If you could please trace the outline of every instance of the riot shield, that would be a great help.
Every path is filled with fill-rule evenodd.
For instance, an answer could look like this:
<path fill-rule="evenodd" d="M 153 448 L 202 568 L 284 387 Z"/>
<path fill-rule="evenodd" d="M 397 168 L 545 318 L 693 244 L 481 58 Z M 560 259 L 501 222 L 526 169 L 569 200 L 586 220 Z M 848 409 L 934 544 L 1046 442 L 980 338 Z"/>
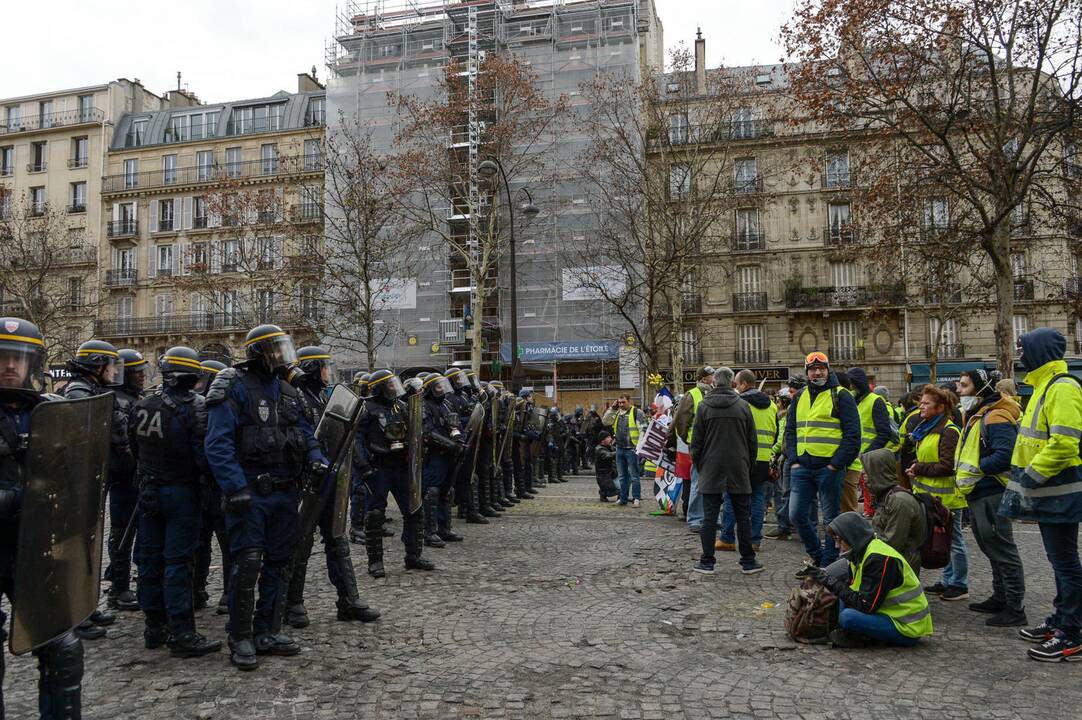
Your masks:
<path fill-rule="evenodd" d="M 500 451 L 502 448 L 502 439 L 503 435 L 500 431 L 500 424 L 502 416 L 500 398 L 497 396 L 490 401 L 490 410 L 492 418 L 493 439 L 492 446 L 492 454 L 491 461 L 494 468 L 493 472 L 498 478 L 500 471 Z"/>
<path fill-rule="evenodd" d="M 422 399 L 419 394 L 415 394 L 408 398 L 408 424 L 407 449 L 409 480 L 409 514 L 415 513 L 420 509 L 422 502 L 422 486 L 424 455 L 422 405 Z"/>
<path fill-rule="evenodd" d="M 363 402 L 345 384 L 339 384 L 334 387 L 314 433 L 330 463 L 330 469 L 320 477 L 310 476 L 306 478 L 301 491 L 299 517 L 299 536 L 303 538 L 312 533 L 328 500 L 338 501 L 340 494 L 338 471 L 352 446 Z M 334 511 L 335 515 L 346 512 L 337 506 Z"/>
<path fill-rule="evenodd" d="M 349 447 L 338 471 L 334 487 L 333 508 L 332 537 L 337 538 L 345 536 L 348 524 L 350 495 L 352 488 L 352 458 L 353 448 Z"/>
<path fill-rule="evenodd" d="M 83 622 L 96 608 L 99 596 L 106 473 L 109 452 L 114 396 L 110 393 L 81 399 L 49 401 L 38 405 L 31 414 L 29 440 L 25 458 L 25 489 L 22 501 L 16 557 L 10 647 L 12 654 L 23 654 L 44 645 Z"/>
<path fill-rule="evenodd" d="M 545 429 L 546 421 L 546 411 L 542 408 L 535 406 L 530 409 L 526 419 L 526 424 L 527 428 L 536 432 L 540 433 Z"/>
<path fill-rule="evenodd" d="M 475 463 L 485 412 L 481 404 L 477 403 L 473 408 L 464 430 L 466 438 L 466 448 L 458 457 L 450 477 L 453 479 L 458 477 L 459 473 L 467 460 L 474 464 Z"/>

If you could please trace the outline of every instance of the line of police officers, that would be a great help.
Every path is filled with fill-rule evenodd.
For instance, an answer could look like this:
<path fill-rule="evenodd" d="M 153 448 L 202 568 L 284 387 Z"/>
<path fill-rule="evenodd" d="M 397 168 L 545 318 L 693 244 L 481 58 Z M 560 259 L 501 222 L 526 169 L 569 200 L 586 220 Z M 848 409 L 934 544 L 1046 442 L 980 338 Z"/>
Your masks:
<path fill-rule="evenodd" d="M 352 537 L 335 531 L 335 516 L 344 510 L 327 501 L 312 523 L 302 529 L 298 509 L 303 488 L 333 486 L 335 469 L 316 433 L 330 393 L 333 371 L 330 355 L 318 346 L 295 351 L 290 337 L 276 325 L 257 326 L 245 337 L 245 360 L 233 367 L 200 358 L 195 349 L 171 347 L 157 361 L 162 383 L 149 390 L 151 366 L 139 353 L 95 339 L 82 344 L 67 365 L 71 378 L 57 396 L 45 393 L 46 350 L 43 335 L 32 323 L 16 318 L 0 318 L 0 475 L 0 591 L 12 598 L 26 579 L 14 577 L 20 512 L 31 411 L 41 402 L 114 394 L 105 485 L 110 509 L 107 610 L 96 610 L 76 627 L 33 650 L 40 663 L 39 708 L 43 718 L 80 718 L 83 639 L 103 638 L 117 611 L 142 610 L 146 648 L 167 647 L 175 657 L 195 657 L 218 651 L 223 644 L 197 632 L 194 611 L 206 607 L 212 543 L 216 537 L 223 563 L 223 594 L 218 603 L 218 614 L 228 614 L 227 631 L 231 662 L 242 671 L 259 667 L 258 655 L 295 655 L 301 648 L 282 630 L 283 622 L 300 629 L 310 623 L 304 605 L 305 574 L 317 527 L 324 545 L 328 577 L 338 594 L 337 618 L 344 621 L 374 621 L 381 615 L 360 600 L 348 540 L 364 543 L 371 577 L 383 577 L 387 495 L 393 495 L 401 513 L 406 570 L 434 570 L 421 549 L 463 540 L 452 528 L 452 505 L 457 501 L 459 519 L 478 524 L 536 493 L 544 483 L 535 466 L 546 427 L 544 411 L 535 407 L 529 389 L 513 395 L 499 382 L 481 383 L 473 372 L 458 368 L 401 379 L 388 369 L 356 375 L 351 389 L 363 400 L 345 473 L 352 477 Z M 423 446 L 418 503 L 412 500 L 411 447 Z M 131 590 L 132 557 L 138 569 L 135 594 Z"/>

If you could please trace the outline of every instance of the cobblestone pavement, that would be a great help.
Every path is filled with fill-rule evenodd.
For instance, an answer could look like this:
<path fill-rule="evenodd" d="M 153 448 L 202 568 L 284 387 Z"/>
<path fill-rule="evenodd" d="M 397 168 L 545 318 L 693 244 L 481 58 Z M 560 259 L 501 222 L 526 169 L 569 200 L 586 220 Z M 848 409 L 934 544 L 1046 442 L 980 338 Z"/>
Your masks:
<path fill-rule="evenodd" d="M 1033 663 L 1013 629 L 992 630 L 964 605 L 932 599 L 937 634 L 914 649 L 837 650 L 791 643 L 783 631 L 784 607 L 803 553 L 798 542 L 765 542 L 760 557 L 768 570 L 751 578 L 739 574 L 735 556 L 721 552 L 716 576 L 692 574 L 698 542 L 676 518 L 649 517 L 650 500 L 641 509 L 598 503 L 592 478 L 574 478 L 570 483 L 545 487 L 540 498 L 521 504 L 488 526 L 460 526 L 468 540 L 446 549 L 425 551 L 439 565 L 436 573 L 404 572 L 400 542 L 388 542 L 388 578 L 374 582 L 364 572 L 363 552 L 353 546 L 363 596 L 384 615 L 377 624 L 337 623 L 321 557 L 313 557 L 308 580 L 311 627 L 294 632 L 304 651 L 294 658 L 264 658 L 260 670 L 244 675 L 230 667 L 225 652 L 206 659 L 180 660 L 143 648 L 139 615 L 125 613 L 104 640 L 88 643 L 83 711 L 86 718 L 600 718 L 683 719 L 725 717 L 840 718 L 962 718 L 1077 717 L 1082 703 L 1082 665 Z M 1051 575 L 1034 526 L 1018 526 L 1029 585 L 1030 620 L 1039 621 L 1051 604 Z M 10 718 L 35 717 L 36 672 L 32 658 L 9 658 L 5 691 Z M 991 587 L 987 564 L 969 536 L 973 599 L 982 599 Z M 199 613 L 200 630 L 224 639 L 223 619 L 209 610 Z"/>

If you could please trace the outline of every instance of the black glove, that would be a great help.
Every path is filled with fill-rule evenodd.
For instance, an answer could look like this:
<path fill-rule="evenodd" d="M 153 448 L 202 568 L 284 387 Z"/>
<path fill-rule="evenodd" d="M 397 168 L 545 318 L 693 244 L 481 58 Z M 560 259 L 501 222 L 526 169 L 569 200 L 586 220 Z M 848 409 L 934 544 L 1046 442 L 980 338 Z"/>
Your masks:
<path fill-rule="evenodd" d="M 158 486 L 148 483 L 143 483 L 140 487 L 138 502 L 138 508 L 140 513 L 149 516 L 158 515 L 159 509 Z"/>
<path fill-rule="evenodd" d="M 252 496 L 250 488 L 246 487 L 226 497 L 224 501 L 224 508 L 226 512 L 238 514 L 245 513 L 251 508 Z"/>
<path fill-rule="evenodd" d="M 310 462 L 309 469 L 310 474 L 314 477 L 322 478 L 329 470 L 330 466 L 321 460 L 314 460 Z"/>
<path fill-rule="evenodd" d="M 828 585 L 830 578 L 825 569 L 814 566 L 808 566 L 808 578 L 819 584 L 829 587 Z"/>

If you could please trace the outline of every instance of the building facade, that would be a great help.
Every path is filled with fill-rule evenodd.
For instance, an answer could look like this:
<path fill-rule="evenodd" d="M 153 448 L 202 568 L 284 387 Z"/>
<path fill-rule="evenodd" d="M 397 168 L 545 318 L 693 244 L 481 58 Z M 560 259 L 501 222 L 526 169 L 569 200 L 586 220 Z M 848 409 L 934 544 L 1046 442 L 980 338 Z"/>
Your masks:
<path fill-rule="evenodd" d="M 67 292 L 45 292 L 47 302 L 63 301 L 62 313 L 44 309 L 41 315 L 55 316 L 62 327 L 42 328 L 52 341 L 51 361 L 56 364 L 90 334 L 100 298 L 97 282 L 101 228 L 101 185 L 105 167 L 106 151 L 117 122 L 125 113 L 158 111 L 163 99 L 143 88 L 139 82 L 122 79 L 103 84 L 0 100 L 0 218 L 32 233 L 31 224 L 37 219 L 51 236 L 33 243 L 48 256 L 49 271 Z M 6 298 L 0 298 L 4 314 L 27 315 L 21 302 L 13 300 L 14 289 L 10 287 Z M 18 284 L 20 279 L 10 272 L 6 278 L 9 284 Z M 0 275 L 0 292 L 5 279 Z"/>
<path fill-rule="evenodd" d="M 101 191 L 100 251 L 102 292 L 106 294 L 94 336 L 156 356 L 172 345 L 183 344 L 199 350 L 206 359 L 243 360 L 243 338 L 250 328 L 265 321 L 279 324 L 295 335 L 298 346 L 316 337 L 318 320 L 318 252 L 322 234 L 323 136 L 326 114 L 324 89 L 310 74 L 300 74 L 297 93 L 280 92 L 270 97 L 219 104 L 202 104 L 192 95 L 179 93 L 167 110 L 124 113 L 109 140 Z"/>

